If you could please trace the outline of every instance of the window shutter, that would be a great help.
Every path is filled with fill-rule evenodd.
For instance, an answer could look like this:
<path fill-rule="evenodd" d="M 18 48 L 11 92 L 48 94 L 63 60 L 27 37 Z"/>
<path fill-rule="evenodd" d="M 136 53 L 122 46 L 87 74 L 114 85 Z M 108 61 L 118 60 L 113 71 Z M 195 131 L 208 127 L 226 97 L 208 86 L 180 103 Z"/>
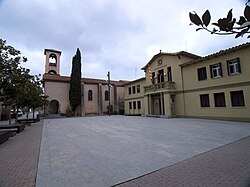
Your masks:
<path fill-rule="evenodd" d="M 220 76 L 222 77 L 223 76 L 222 71 L 222 64 L 223 63 L 219 62 L 220 70 Z"/>
<path fill-rule="evenodd" d="M 197 69 L 198 81 L 200 81 L 201 80 L 200 75 L 200 69 Z"/>
<path fill-rule="evenodd" d="M 241 73 L 240 58 L 238 56 L 237 59 L 237 64 L 239 69 L 239 73 Z"/>
<path fill-rule="evenodd" d="M 228 75 L 230 75 L 230 74 L 229 61 L 227 61 L 227 67 Z"/>
<path fill-rule="evenodd" d="M 210 74 L 211 78 L 213 78 L 213 74 L 212 69 L 213 65 L 210 65 Z"/>

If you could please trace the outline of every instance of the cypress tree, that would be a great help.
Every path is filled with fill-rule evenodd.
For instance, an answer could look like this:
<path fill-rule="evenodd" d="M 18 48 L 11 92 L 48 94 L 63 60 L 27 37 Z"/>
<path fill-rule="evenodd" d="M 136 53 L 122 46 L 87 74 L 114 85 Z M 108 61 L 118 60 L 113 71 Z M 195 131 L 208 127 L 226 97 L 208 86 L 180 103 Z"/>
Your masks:
<path fill-rule="evenodd" d="M 70 105 L 73 111 L 75 112 L 76 108 L 80 105 L 81 101 L 81 54 L 79 48 L 77 48 L 76 54 L 72 59 L 72 67 L 70 83 L 69 97 Z"/>

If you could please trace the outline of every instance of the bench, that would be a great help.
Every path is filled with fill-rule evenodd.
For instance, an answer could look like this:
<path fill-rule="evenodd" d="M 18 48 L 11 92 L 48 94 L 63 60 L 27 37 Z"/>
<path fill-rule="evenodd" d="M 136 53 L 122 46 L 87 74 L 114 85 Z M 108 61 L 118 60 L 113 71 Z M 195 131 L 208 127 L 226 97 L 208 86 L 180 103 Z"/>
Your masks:
<path fill-rule="evenodd" d="M 26 119 L 18 119 L 17 122 L 20 123 L 33 123 L 37 122 L 37 119 L 33 118 L 30 118 Z"/>
<path fill-rule="evenodd" d="M 0 130 L 0 144 L 1 144 L 9 139 L 13 134 L 14 133 L 10 130 Z"/>
<path fill-rule="evenodd" d="M 19 133 L 24 130 L 25 126 L 25 124 L 12 124 L 10 125 L 0 125 L 0 129 L 17 129 L 16 132 Z"/>

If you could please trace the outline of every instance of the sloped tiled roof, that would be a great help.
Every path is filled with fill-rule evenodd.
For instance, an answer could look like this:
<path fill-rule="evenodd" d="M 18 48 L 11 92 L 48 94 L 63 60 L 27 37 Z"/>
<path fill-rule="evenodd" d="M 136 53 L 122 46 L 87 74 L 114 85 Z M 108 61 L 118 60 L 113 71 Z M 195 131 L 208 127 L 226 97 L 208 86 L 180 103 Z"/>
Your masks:
<path fill-rule="evenodd" d="M 144 70 L 146 69 L 148 65 L 149 65 L 157 58 L 163 55 L 170 56 L 184 56 L 189 57 L 194 59 L 198 59 L 202 57 L 199 56 L 185 51 L 182 51 L 174 53 L 169 53 L 161 52 L 153 56 L 153 58 L 143 67 L 140 69 Z"/>
<path fill-rule="evenodd" d="M 229 53 L 237 51 L 243 49 L 250 47 L 250 42 L 246 43 L 230 48 L 224 50 L 220 50 L 220 51 L 206 56 L 199 59 L 194 60 L 186 62 L 187 63 L 180 64 L 180 66 L 186 66 L 188 65 L 197 63 L 207 60 L 217 57 L 228 54 Z"/>
<path fill-rule="evenodd" d="M 45 49 L 44 51 L 44 55 L 46 55 L 46 51 L 52 51 L 50 52 L 60 53 L 61 55 L 61 51 L 56 50 L 52 49 Z"/>
<path fill-rule="evenodd" d="M 144 77 L 142 77 L 135 80 L 131 81 L 130 81 L 124 84 L 124 86 L 127 85 L 132 84 L 139 81 L 147 79 Z"/>
<path fill-rule="evenodd" d="M 45 81 L 52 82 L 68 82 L 69 84 L 70 80 L 70 77 L 67 76 L 53 75 L 45 73 L 43 76 L 43 80 Z M 81 78 L 81 82 L 83 83 L 90 84 L 105 84 L 107 83 L 106 80 L 102 79 L 86 78 Z M 116 81 L 112 80 L 109 82 L 113 85 L 119 86 L 123 86 L 124 84 L 130 82 L 128 81 L 122 80 Z"/>

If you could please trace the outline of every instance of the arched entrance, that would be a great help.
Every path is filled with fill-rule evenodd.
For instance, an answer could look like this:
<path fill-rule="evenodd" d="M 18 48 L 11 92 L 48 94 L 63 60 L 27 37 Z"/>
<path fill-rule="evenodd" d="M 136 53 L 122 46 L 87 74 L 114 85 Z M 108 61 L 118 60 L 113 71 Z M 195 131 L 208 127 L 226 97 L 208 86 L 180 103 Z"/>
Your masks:
<path fill-rule="evenodd" d="M 56 100 L 51 100 L 49 103 L 49 114 L 58 114 L 59 112 L 59 102 Z"/>

